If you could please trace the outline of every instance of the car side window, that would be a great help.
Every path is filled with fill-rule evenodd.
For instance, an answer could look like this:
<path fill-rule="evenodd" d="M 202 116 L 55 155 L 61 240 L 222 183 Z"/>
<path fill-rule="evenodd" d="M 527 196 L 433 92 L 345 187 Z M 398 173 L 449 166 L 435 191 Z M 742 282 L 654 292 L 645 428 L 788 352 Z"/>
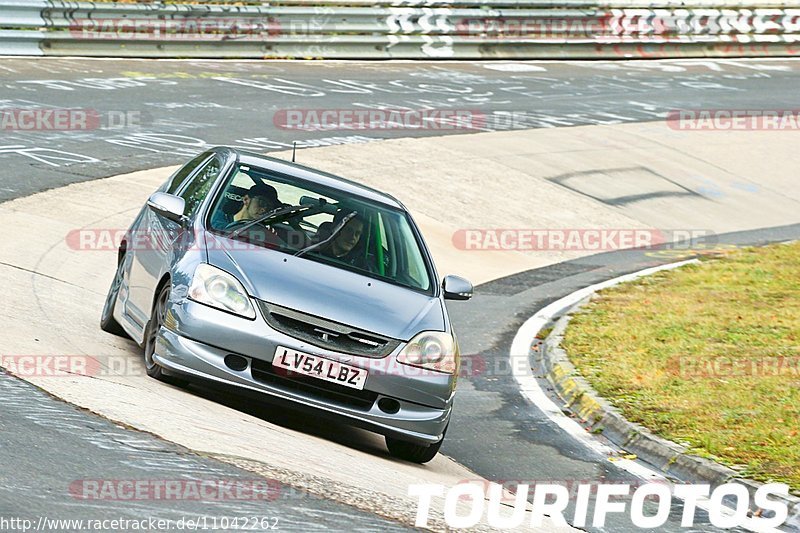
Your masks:
<path fill-rule="evenodd" d="M 204 152 L 186 164 L 173 174 L 174 175 L 170 178 L 170 182 L 165 192 L 169 194 L 173 194 L 177 191 L 187 178 L 198 166 L 209 158 L 209 154 Z"/>
<path fill-rule="evenodd" d="M 222 159 L 218 156 L 213 156 L 191 179 L 184 189 L 179 194 L 185 201 L 185 216 L 192 217 L 195 213 L 202 202 L 209 192 L 220 173 L 222 166 Z"/>

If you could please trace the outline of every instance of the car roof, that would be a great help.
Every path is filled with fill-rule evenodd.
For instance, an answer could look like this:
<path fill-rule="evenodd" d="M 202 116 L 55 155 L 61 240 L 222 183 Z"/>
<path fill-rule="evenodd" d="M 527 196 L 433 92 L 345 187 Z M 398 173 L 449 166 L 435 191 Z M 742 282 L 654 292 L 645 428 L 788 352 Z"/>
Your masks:
<path fill-rule="evenodd" d="M 242 164 L 291 175 L 301 179 L 369 200 L 381 203 L 385 205 L 405 210 L 405 206 L 397 199 L 388 194 L 359 183 L 336 175 L 295 163 L 247 151 L 225 147 L 218 147 L 224 150 L 229 150 L 238 156 L 238 160 Z"/>

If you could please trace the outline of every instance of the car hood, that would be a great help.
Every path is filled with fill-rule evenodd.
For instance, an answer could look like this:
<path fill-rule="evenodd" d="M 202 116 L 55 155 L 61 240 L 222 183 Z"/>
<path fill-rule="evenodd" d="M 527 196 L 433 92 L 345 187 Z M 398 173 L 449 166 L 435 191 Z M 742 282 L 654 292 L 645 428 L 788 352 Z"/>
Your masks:
<path fill-rule="evenodd" d="M 405 341 L 424 330 L 445 331 L 444 307 L 438 298 L 304 258 L 249 245 L 207 232 L 206 239 L 209 263 L 235 275 L 243 284 L 250 295 L 258 299 L 370 332 Z"/>

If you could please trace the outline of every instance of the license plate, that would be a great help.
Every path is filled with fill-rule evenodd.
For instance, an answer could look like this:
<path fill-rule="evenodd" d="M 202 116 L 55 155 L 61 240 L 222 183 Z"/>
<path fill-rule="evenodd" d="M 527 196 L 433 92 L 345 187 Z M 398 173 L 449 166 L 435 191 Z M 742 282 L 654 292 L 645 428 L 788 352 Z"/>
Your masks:
<path fill-rule="evenodd" d="M 285 347 L 279 346 L 276 351 L 272 364 L 277 367 L 289 370 L 296 373 L 320 379 L 348 387 L 360 390 L 364 388 L 368 372 L 363 369 L 321 357 L 300 352 Z"/>

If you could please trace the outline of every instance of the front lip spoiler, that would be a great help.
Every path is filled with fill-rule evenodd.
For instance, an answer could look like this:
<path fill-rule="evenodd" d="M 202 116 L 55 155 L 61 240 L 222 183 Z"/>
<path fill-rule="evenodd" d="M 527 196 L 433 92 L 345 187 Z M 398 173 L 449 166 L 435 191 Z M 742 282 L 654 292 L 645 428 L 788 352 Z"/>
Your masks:
<path fill-rule="evenodd" d="M 234 391 L 238 394 L 263 401 L 266 396 L 272 402 L 279 405 L 339 423 L 346 424 L 400 440 L 430 445 L 438 442 L 443 438 L 443 434 L 434 436 L 406 430 L 401 430 L 395 427 L 365 420 L 319 406 L 306 404 L 301 401 L 279 396 L 263 390 L 244 384 L 233 382 L 192 369 L 168 360 L 154 353 L 153 360 L 165 370 L 167 375 L 177 375 L 196 382 L 201 382 L 211 386 L 216 389 L 228 392 Z"/>

